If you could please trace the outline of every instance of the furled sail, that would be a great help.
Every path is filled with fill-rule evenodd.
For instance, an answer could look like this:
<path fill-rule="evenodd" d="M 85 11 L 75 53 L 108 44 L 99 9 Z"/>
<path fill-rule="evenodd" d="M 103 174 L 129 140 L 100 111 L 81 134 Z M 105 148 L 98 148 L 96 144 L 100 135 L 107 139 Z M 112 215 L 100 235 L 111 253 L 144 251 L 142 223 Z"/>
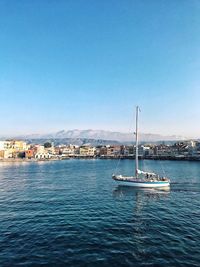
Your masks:
<path fill-rule="evenodd" d="M 146 174 L 151 175 L 155 176 L 156 174 L 155 173 L 147 172 L 143 171 L 138 169 L 137 172 L 139 174 L 141 174 L 148 175 Z"/>

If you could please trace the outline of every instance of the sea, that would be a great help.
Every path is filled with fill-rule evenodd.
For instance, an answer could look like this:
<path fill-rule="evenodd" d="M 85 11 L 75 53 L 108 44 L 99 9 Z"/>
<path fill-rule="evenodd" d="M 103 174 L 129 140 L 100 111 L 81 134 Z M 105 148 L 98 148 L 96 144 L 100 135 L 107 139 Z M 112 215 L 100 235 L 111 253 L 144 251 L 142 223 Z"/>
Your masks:
<path fill-rule="evenodd" d="M 113 173 L 131 175 L 134 171 L 134 160 L 78 159 L 60 161 L 12 163 L 0 163 L 0 267 L 29 266 L 68 266 L 76 267 L 129 266 L 166 266 L 174 267 L 178 266 L 185 267 L 200 266 L 200 162 L 178 161 L 163 161 L 143 160 L 139 161 L 140 169 L 148 171 L 153 171 L 171 178 L 171 189 L 136 189 L 129 187 L 120 186 L 111 178 Z"/>

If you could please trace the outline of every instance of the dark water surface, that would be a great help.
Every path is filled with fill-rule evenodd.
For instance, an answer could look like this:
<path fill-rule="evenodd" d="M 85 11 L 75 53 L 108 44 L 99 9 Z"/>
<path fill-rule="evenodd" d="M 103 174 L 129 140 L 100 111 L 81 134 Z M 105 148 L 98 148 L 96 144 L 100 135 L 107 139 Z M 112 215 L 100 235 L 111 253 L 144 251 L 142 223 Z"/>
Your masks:
<path fill-rule="evenodd" d="M 200 266 L 200 162 L 162 161 L 140 161 L 141 167 L 146 170 L 158 172 L 162 175 L 163 170 L 171 177 L 172 185 L 169 191 L 155 189 L 149 190 L 136 190 L 129 187 L 120 187 L 110 178 L 118 161 L 113 160 L 68 160 L 64 161 L 33 163 L 0 163 L 0 266 L 149 266 Z M 131 174 L 134 161 L 129 160 L 122 160 L 118 166 L 121 173 L 126 174 Z"/>

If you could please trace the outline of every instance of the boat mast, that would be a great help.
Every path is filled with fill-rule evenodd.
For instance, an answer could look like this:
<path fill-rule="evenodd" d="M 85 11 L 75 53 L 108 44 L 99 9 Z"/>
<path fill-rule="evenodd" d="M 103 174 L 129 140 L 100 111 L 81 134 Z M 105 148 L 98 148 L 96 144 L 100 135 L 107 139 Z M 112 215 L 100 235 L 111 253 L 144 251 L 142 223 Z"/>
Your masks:
<path fill-rule="evenodd" d="M 135 175 L 137 179 L 138 177 L 138 118 L 139 106 L 136 106 L 136 131 L 135 135 L 136 139 L 136 144 L 135 159 Z"/>

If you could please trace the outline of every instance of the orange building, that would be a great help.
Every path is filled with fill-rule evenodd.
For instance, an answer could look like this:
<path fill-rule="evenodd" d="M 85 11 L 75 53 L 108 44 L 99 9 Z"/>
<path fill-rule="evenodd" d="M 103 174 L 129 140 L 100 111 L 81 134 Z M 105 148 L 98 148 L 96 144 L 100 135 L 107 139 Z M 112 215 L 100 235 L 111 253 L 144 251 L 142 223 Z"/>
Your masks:
<path fill-rule="evenodd" d="M 34 157 L 34 151 L 30 149 L 25 152 L 26 154 L 26 158 L 30 159 Z"/>

